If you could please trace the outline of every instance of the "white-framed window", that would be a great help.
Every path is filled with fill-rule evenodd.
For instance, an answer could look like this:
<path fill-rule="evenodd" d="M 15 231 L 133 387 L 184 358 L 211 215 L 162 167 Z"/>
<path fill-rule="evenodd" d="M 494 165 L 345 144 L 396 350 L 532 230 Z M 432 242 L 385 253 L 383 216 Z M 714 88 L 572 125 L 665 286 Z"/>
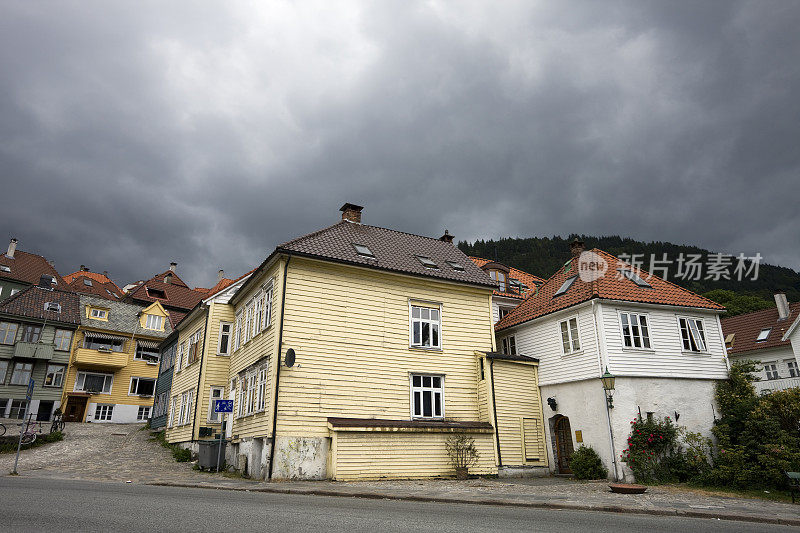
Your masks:
<path fill-rule="evenodd" d="M 255 371 L 251 371 L 247 377 L 248 390 L 247 399 L 247 415 L 254 413 L 256 409 L 258 384 L 257 383 L 257 376 Z"/>
<path fill-rule="evenodd" d="M 137 421 L 145 421 L 150 418 L 150 415 L 151 407 L 147 406 L 139 406 L 138 408 L 137 417 Z"/>
<path fill-rule="evenodd" d="M 562 345 L 562 350 L 565 355 L 579 351 L 581 347 L 579 337 L 577 317 L 573 317 L 560 322 L 559 326 L 561 335 Z"/>
<path fill-rule="evenodd" d="M 241 312 L 235 316 L 234 338 L 234 342 L 233 351 L 238 350 L 241 344 L 241 334 L 240 330 L 241 326 Z"/>
<path fill-rule="evenodd" d="M 766 375 L 766 380 L 774 380 L 780 378 L 778 371 L 778 366 L 777 362 L 764 362 L 764 368 Z"/>
<path fill-rule="evenodd" d="M 251 337 L 251 327 L 253 307 L 252 300 L 247 306 L 245 314 L 245 323 L 243 329 L 243 343 L 247 343 Z"/>
<path fill-rule="evenodd" d="M 756 342 L 759 342 L 766 341 L 770 333 L 772 328 L 771 327 L 769 328 L 765 328 L 760 331 L 757 337 Z"/>
<path fill-rule="evenodd" d="M 18 324 L 10 322 L 0 322 L 0 344 L 4 344 L 11 345 L 15 343 L 16 336 L 18 329 Z"/>
<path fill-rule="evenodd" d="M 516 345 L 515 336 L 511 335 L 502 339 L 502 349 L 504 354 L 511 355 L 517 355 L 516 349 Z"/>
<path fill-rule="evenodd" d="M 188 347 L 186 359 L 186 366 L 190 365 L 199 360 L 200 356 L 200 344 L 202 331 L 200 328 L 189 337 L 188 343 Z"/>
<path fill-rule="evenodd" d="M 187 409 L 185 415 L 184 424 L 188 424 L 191 423 L 193 412 L 194 390 L 190 390 L 187 394 Z"/>
<path fill-rule="evenodd" d="M 173 427 L 175 419 L 176 411 L 176 407 L 178 400 L 178 396 L 173 396 L 170 401 L 168 421 L 168 427 Z"/>
<path fill-rule="evenodd" d="M 639 348 L 650 349 L 651 347 L 649 336 L 649 321 L 647 315 L 627 312 L 620 312 L 620 319 L 624 346 L 630 348 Z"/>
<path fill-rule="evenodd" d="M 183 353 L 183 345 L 179 343 L 176 347 L 176 351 L 175 362 L 174 368 L 176 372 L 180 371 L 182 367 Z"/>
<path fill-rule="evenodd" d="M 62 387 L 66 368 L 64 365 L 48 365 L 46 369 L 46 374 L 43 386 L 48 387 L 54 387 L 58 388 Z"/>
<path fill-rule="evenodd" d="M 257 295 L 254 302 L 253 307 L 252 333 L 251 337 L 254 337 L 259 334 L 261 330 L 262 318 L 263 292 Z"/>
<path fill-rule="evenodd" d="M 264 299 L 262 319 L 262 331 L 266 329 L 271 325 L 271 321 L 273 290 L 272 283 L 265 285 L 264 292 Z"/>
<path fill-rule="evenodd" d="M 498 314 L 499 320 L 501 320 L 510 313 L 513 309 L 514 308 L 502 307 L 498 307 Z"/>
<path fill-rule="evenodd" d="M 256 407 L 258 411 L 263 411 L 266 405 L 267 383 L 267 376 L 268 368 L 265 366 L 258 370 L 258 392 L 257 407 Z"/>
<path fill-rule="evenodd" d="M 97 373 L 91 372 L 79 371 L 76 376 L 74 391 L 79 392 L 88 392 L 98 394 L 110 394 L 113 386 L 113 374 Z"/>
<path fill-rule="evenodd" d="M 162 330 L 164 325 L 164 317 L 160 315 L 148 314 L 146 316 L 145 329 L 156 330 Z"/>
<path fill-rule="evenodd" d="M 28 385 L 31 377 L 33 367 L 33 363 L 15 362 L 10 382 L 10 385 Z"/>
<path fill-rule="evenodd" d="M 56 329 L 54 342 L 56 350 L 65 351 L 69 351 L 71 343 L 72 335 L 72 331 L 60 329 Z"/>
<path fill-rule="evenodd" d="M 16 419 L 23 419 L 25 415 L 25 411 L 27 403 L 27 400 L 21 399 L 12 399 L 9 414 L 9 418 Z"/>
<path fill-rule="evenodd" d="M 789 377 L 800 377 L 800 371 L 798 368 L 798 364 L 796 360 L 792 359 L 786 361 L 787 369 L 788 367 Z"/>
<path fill-rule="evenodd" d="M 412 418 L 444 418 L 444 385 L 443 387 L 444 376 L 438 375 L 416 374 L 411 374 L 411 412 Z"/>
<path fill-rule="evenodd" d="M 217 400 L 223 399 L 224 389 L 223 387 L 219 387 L 211 386 L 210 391 L 208 412 L 208 416 L 207 418 L 209 422 L 218 423 L 220 420 L 220 413 L 214 412 L 215 405 Z"/>
<path fill-rule="evenodd" d="M 97 404 L 95 411 L 94 419 L 97 421 L 111 421 L 113 414 L 114 405 L 110 404 Z"/>
<path fill-rule="evenodd" d="M 231 332 L 232 324 L 228 322 L 220 322 L 220 330 L 218 348 L 218 355 L 230 355 L 230 350 Z"/>
<path fill-rule="evenodd" d="M 103 320 L 107 320 L 108 316 L 108 311 L 103 309 L 99 309 L 93 308 L 90 311 L 90 318 L 95 319 Z"/>
<path fill-rule="evenodd" d="M 682 340 L 683 350 L 693 352 L 706 352 L 706 342 L 704 330 L 703 320 L 694 318 L 683 317 L 679 317 L 679 324 Z"/>
<path fill-rule="evenodd" d="M 5 383 L 5 381 L 9 362 L 6 360 L 0 360 L 0 385 L 6 384 Z M 0 411 L 0 415 L 2 415 L 3 411 L 1 409 Z"/>
<path fill-rule="evenodd" d="M 412 347 L 428 348 L 435 349 L 441 349 L 442 342 L 441 335 L 441 308 L 410 304 L 410 343 Z"/>
<path fill-rule="evenodd" d="M 148 396 L 153 396 L 155 388 L 156 380 L 152 378 L 136 377 L 131 377 L 129 392 L 129 395 Z"/>
<path fill-rule="evenodd" d="M 240 375 L 238 382 L 238 402 L 237 415 L 241 417 L 245 415 L 246 411 L 246 399 L 247 391 L 246 380 L 244 376 Z"/>
<path fill-rule="evenodd" d="M 136 351 L 134 356 L 134 360 L 144 361 L 149 364 L 158 364 L 160 356 L 159 348 L 152 348 L 147 346 L 143 346 L 141 343 L 137 342 L 137 346 Z"/>

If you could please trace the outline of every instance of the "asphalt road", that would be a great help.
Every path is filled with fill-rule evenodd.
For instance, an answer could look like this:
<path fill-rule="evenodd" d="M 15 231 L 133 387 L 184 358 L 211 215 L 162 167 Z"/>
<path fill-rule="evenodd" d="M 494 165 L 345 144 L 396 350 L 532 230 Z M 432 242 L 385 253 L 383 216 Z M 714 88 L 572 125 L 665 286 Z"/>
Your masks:
<path fill-rule="evenodd" d="M 788 531 L 796 528 L 728 521 L 594 512 L 557 511 L 481 505 L 422 503 L 401 501 L 241 492 L 221 490 L 197 489 L 0 476 L 0 531 L 139 531 L 151 533 L 158 531 L 277 531 L 286 532 L 331 531 L 360 532 L 429 531 L 442 532 L 499 531 L 618 532 L 645 531 L 649 533 L 664 531 L 704 532 L 719 531 Z"/>

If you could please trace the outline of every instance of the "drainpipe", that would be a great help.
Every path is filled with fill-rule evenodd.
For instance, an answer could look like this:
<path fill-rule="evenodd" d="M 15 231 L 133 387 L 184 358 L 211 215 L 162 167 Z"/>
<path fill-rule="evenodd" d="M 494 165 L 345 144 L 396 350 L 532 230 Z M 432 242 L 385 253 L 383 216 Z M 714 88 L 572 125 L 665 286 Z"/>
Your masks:
<path fill-rule="evenodd" d="M 197 392 L 195 396 L 195 401 L 192 425 L 191 441 L 195 442 L 195 431 L 197 419 L 197 413 L 201 398 L 200 396 L 201 392 L 200 388 L 202 375 L 203 375 L 203 367 L 206 339 L 208 332 L 208 322 L 210 313 L 210 309 L 206 309 L 206 317 L 204 329 L 201 353 L 199 364 L 197 386 Z"/>
<path fill-rule="evenodd" d="M 497 419 L 497 414 L 495 394 L 494 374 L 493 367 L 494 360 L 490 359 L 490 375 L 492 395 L 492 399 L 495 431 L 496 441 L 498 460 L 498 468 L 501 468 L 503 466 L 502 462 L 500 446 L 499 435 L 499 429 Z"/>
<path fill-rule="evenodd" d="M 287 282 L 287 274 L 289 263 L 291 256 L 287 256 L 283 272 L 283 282 L 281 304 L 281 317 L 279 333 L 275 387 L 272 430 L 272 437 L 270 449 L 268 479 L 271 480 L 273 475 L 274 456 L 276 443 L 276 434 L 278 407 L 278 403 L 279 383 L 281 364 L 282 343 L 284 324 L 285 299 Z"/>

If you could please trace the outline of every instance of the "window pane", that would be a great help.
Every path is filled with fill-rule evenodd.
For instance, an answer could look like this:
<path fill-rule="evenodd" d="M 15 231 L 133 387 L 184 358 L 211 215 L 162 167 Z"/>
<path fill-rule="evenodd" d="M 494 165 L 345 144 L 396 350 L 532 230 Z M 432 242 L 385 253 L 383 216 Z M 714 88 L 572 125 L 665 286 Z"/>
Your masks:
<path fill-rule="evenodd" d="M 420 393 L 421 392 L 418 391 L 414 392 L 414 415 L 417 416 L 421 416 L 421 400 Z M 417 379 L 415 376 L 415 380 Z"/>
<path fill-rule="evenodd" d="M 562 336 L 562 341 L 563 349 L 564 353 L 568 353 L 570 350 L 570 342 L 568 329 L 567 322 L 565 321 L 560 323 L 561 330 Z"/>
<path fill-rule="evenodd" d="M 420 318 L 420 308 L 418 307 L 413 307 L 412 305 L 412 318 Z"/>
<path fill-rule="evenodd" d="M 423 387 L 428 388 L 432 387 L 431 386 L 431 382 L 432 380 L 430 376 L 423 376 Z"/>
<path fill-rule="evenodd" d="M 441 416 L 441 393 L 436 392 L 435 394 L 434 392 L 434 416 L 438 416 L 437 417 Z"/>
<path fill-rule="evenodd" d="M 433 377 L 432 380 L 432 386 L 435 388 L 440 388 L 441 386 L 441 378 L 439 377 Z"/>
<path fill-rule="evenodd" d="M 432 346 L 436 347 L 440 346 L 438 326 L 434 323 L 432 326 Z"/>
<path fill-rule="evenodd" d="M 430 318 L 430 309 L 426 308 L 422 308 L 421 311 L 421 318 L 424 320 L 429 320 Z"/>
<path fill-rule="evenodd" d="M 421 342 L 422 346 L 430 346 L 430 326 L 431 326 L 429 322 L 422 322 L 422 340 Z"/>
<path fill-rule="evenodd" d="M 423 391 L 423 416 L 428 417 L 432 417 L 432 397 L 431 399 L 432 393 L 429 391 Z"/>
<path fill-rule="evenodd" d="M 431 309 L 430 312 L 430 320 L 438 322 L 439 320 L 439 311 L 436 309 Z"/>
<path fill-rule="evenodd" d="M 415 345 L 420 345 L 421 343 L 421 323 L 419 322 L 414 322 L 413 327 L 413 342 L 411 342 Z"/>
<path fill-rule="evenodd" d="M 421 376 L 413 376 L 413 386 L 416 387 L 420 387 L 421 385 Z"/>

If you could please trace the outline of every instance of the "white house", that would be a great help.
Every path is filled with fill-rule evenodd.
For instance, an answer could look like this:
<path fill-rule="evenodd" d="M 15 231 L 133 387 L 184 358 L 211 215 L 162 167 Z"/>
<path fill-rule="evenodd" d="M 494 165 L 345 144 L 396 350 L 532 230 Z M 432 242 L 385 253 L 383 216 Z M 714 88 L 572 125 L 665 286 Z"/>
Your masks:
<path fill-rule="evenodd" d="M 725 309 L 716 303 L 643 271 L 631 267 L 617 258 L 597 249 L 583 253 L 583 243 L 572 243 L 573 257 L 531 296 L 496 325 L 497 346 L 514 346 L 517 353 L 537 358 L 540 362 L 539 383 L 545 411 L 545 430 L 551 470 L 557 473 L 569 473 L 569 458 L 576 447 L 582 444 L 595 448 L 608 468 L 610 477 L 630 480 L 631 472 L 619 459 L 630 431 L 630 422 L 637 416 L 670 417 L 691 431 L 709 435 L 715 416 L 714 393 L 716 381 L 727 378 L 728 366 L 719 315 Z M 616 377 L 610 408 L 600 379 L 606 369 Z"/>
<path fill-rule="evenodd" d="M 793 319 L 795 323 L 800 315 L 800 302 L 789 304 L 784 293 L 775 293 L 776 307 L 723 319 L 722 324 L 728 348 L 728 354 L 731 361 L 753 360 L 760 365 L 760 381 L 755 383 L 756 391 L 763 393 L 774 390 L 781 390 L 794 387 L 800 387 L 800 373 L 798 366 L 800 351 L 800 337 L 789 332 Z M 793 343 L 789 337 L 795 338 Z"/>

